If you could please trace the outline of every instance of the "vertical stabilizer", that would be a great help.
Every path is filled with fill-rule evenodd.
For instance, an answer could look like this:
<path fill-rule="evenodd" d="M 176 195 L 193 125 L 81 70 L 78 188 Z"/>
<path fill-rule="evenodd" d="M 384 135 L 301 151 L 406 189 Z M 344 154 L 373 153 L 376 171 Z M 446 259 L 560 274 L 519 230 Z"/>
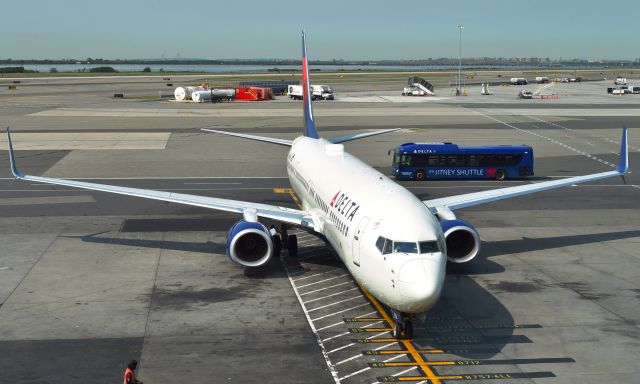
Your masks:
<path fill-rule="evenodd" d="M 312 107 L 310 86 L 308 65 L 304 29 L 302 32 L 302 77 L 303 99 L 304 123 L 304 136 L 314 138 L 319 138 L 319 135 L 316 129 L 314 119 Z"/>

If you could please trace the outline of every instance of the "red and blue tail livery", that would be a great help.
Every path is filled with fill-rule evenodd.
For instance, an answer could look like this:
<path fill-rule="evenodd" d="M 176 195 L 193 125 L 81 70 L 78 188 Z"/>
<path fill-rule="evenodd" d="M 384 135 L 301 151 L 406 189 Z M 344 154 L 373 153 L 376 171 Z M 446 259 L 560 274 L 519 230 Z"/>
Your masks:
<path fill-rule="evenodd" d="M 302 32 L 302 77 L 303 99 L 304 123 L 304 136 L 317 139 L 320 138 L 315 126 L 310 94 L 310 87 L 308 65 L 304 29 Z"/>

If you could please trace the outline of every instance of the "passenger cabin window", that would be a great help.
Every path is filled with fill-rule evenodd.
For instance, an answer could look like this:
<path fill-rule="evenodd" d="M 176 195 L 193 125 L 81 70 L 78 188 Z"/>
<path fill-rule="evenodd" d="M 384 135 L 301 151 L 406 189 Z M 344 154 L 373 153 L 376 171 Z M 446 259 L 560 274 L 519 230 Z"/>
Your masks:
<path fill-rule="evenodd" d="M 381 237 L 379 237 L 376 242 L 376 246 L 382 254 L 384 248 L 385 238 Z"/>
<path fill-rule="evenodd" d="M 433 253 L 440 252 L 437 241 L 421 241 L 420 243 L 419 241 L 420 253 L 422 254 L 429 253 Z"/>
<path fill-rule="evenodd" d="M 412 242 L 394 242 L 393 245 L 393 252 L 396 253 L 418 253 L 417 250 L 417 244 Z"/>

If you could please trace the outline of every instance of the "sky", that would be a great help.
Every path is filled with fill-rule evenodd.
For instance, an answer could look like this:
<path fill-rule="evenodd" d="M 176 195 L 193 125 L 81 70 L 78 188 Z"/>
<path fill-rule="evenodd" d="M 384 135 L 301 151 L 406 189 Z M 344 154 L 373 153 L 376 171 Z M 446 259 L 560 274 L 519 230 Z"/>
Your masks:
<path fill-rule="evenodd" d="M 524 1 L 520 0 L 451 0 L 447 1 L 331 0 L 312 1 L 274 0 L 191 0 L 187 1 L 145 0 L 31 0 L 4 2 L 0 8 L 3 16 L 0 25 L 0 59 L 120 58 L 125 59 L 148 58 L 298 58 L 300 54 L 300 31 L 304 28 L 307 34 L 308 54 L 311 60 L 349 59 L 356 60 L 413 59 L 458 57 L 459 35 L 457 25 L 462 24 L 462 57 L 522 57 L 608 59 L 635 59 L 640 57 L 640 32 L 637 21 L 640 10 L 640 0 L 623 0 L 612 3 L 589 0 Z"/>

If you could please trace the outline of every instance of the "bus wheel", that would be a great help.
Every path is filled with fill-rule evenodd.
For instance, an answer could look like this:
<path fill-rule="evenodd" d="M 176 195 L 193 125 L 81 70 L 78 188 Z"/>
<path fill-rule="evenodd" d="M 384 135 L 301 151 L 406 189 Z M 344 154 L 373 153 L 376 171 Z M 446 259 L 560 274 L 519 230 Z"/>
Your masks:
<path fill-rule="evenodd" d="M 496 171 L 495 175 L 495 179 L 499 181 L 502 181 L 506 179 L 507 175 L 506 171 L 501 169 L 500 169 Z"/>
<path fill-rule="evenodd" d="M 422 181 L 426 179 L 426 174 L 424 170 L 416 170 L 414 174 L 414 179 L 420 181 Z"/>

